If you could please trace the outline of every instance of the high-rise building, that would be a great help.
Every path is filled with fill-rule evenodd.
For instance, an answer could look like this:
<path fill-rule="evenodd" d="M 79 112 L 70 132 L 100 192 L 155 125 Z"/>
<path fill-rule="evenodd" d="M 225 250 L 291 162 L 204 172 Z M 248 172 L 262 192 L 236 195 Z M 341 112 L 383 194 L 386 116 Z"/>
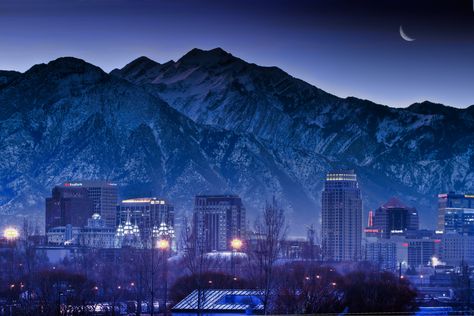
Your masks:
<path fill-rule="evenodd" d="M 415 208 L 405 206 L 398 198 L 391 198 L 388 202 L 376 209 L 373 221 L 372 229 L 378 232 L 381 237 L 386 238 L 390 238 L 391 235 L 398 234 L 404 234 L 408 231 L 416 231 L 419 227 L 419 223 L 418 214 Z"/>
<path fill-rule="evenodd" d="M 322 193 L 322 246 L 323 256 L 325 260 L 343 261 L 350 260 L 359 260 L 361 256 L 362 224 L 362 203 L 361 196 L 356 174 L 352 171 L 336 171 L 327 174 L 324 189 Z"/>
<path fill-rule="evenodd" d="M 463 219 L 469 219 L 474 213 L 474 194 L 457 194 L 453 191 L 448 193 L 438 195 L 438 226 L 437 228 L 438 232 L 443 233 L 447 229 L 453 231 L 459 229 L 463 230 L 470 228 L 465 226 L 465 224 L 470 225 L 474 224 L 466 222 L 462 223 Z M 446 223 L 446 219 L 452 222 Z M 463 231 L 458 231 L 459 233 L 463 233 Z M 447 213 L 449 217 L 446 217 Z"/>
<path fill-rule="evenodd" d="M 246 232 L 246 224 L 245 220 L 246 216 L 245 208 L 239 196 L 233 195 L 201 195 L 195 197 L 194 216 L 194 236 L 196 236 L 196 240 L 205 252 L 231 250 L 231 243 L 232 239 L 237 238 L 244 239 Z"/>
<path fill-rule="evenodd" d="M 84 181 L 82 182 L 67 182 L 62 185 L 54 187 L 52 191 L 52 197 L 46 199 L 46 231 L 52 227 L 63 226 L 70 224 L 76 227 L 84 227 L 87 223 L 87 219 L 94 214 L 99 214 L 105 223 L 106 227 L 114 228 L 116 224 L 116 208 L 118 200 L 118 192 L 117 185 L 109 182 L 95 181 Z"/>
<path fill-rule="evenodd" d="M 80 182 L 69 182 L 64 184 L 64 186 L 74 186 L 74 185 L 86 188 L 88 192 L 89 197 L 93 202 L 93 213 L 99 214 L 105 223 L 106 227 L 115 227 L 116 223 L 116 209 L 118 201 L 118 187 L 116 183 L 109 182 L 105 181 L 84 181 Z"/>
<path fill-rule="evenodd" d="M 52 191 L 52 197 L 46 198 L 46 209 L 45 224 L 46 232 L 55 227 L 64 227 L 67 225 L 71 225 L 75 227 L 81 227 L 87 225 L 87 220 L 93 213 L 93 202 L 89 197 L 86 189 L 81 187 L 55 186 Z"/>
<path fill-rule="evenodd" d="M 174 206 L 166 200 L 153 197 L 151 198 L 136 198 L 123 200 L 117 208 L 118 216 L 118 225 L 123 225 L 128 219 L 132 225 L 136 225 L 139 229 L 141 238 L 143 242 L 148 242 L 152 235 L 153 229 L 157 230 L 164 226 L 174 238 Z"/>
<path fill-rule="evenodd" d="M 449 265 L 458 266 L 464 264 L 474 265 L 474 236 L 472 235 L 453 233 L 445 233 L 442 237 L 442 244 L 441 257 L 442 261 Z"/>

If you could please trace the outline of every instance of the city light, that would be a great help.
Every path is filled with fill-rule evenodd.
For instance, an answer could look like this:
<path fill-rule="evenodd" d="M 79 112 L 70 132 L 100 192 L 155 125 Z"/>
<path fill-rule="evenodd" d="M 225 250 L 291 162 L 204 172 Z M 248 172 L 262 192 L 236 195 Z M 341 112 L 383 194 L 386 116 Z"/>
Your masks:
<path fill-rule="evenodd" d="M 16 228 L 10 227 L 9 227 L 4 230 L 4 238 L 6 238 L 8 240 L 14 240 L 18 238 L 19 236 L 19 232 Z"/>
<path fill-rule="evenodd" d="M 158 248 L 162 250 L 166 250 L 168 249 L 170 245 L 169 246 L 169 241 L 166 239 L 162 239 L 158 241 Z"/>
<path fill-rule="evenodd" d="M 236 238 L 231 241 L 231 245 L 232 249 L 237 251 L 241 249 L 243 245 L 243 244 L 242 240 L 241 240 L 237 238 Z"/>

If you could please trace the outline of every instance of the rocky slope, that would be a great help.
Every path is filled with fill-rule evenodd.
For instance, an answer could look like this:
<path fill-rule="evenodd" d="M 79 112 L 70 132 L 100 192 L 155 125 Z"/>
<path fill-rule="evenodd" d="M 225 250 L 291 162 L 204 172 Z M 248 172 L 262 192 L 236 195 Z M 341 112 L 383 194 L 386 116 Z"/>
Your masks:
<path fill-rule="evenodd" d="M 160 64 L 144 57 L 108 74 L 96 67 L 78 59 L 62 58 L 49 63 L 35 66 L 25 73 L 0 72 L 0 211 L 4 214 L 43 214 L 44 199 L 55 184 L 72 179 L 107 179 L 120 183 L 124 197 L 154 194 L 170 198 L 180 211 L 190 211 L 194 194 L 210 192 L 217 193 L 233 192 L 242 196 L 250 214 L 254 215 L 268 197 L 275 194 L 290 212 L 289 219 L 296 234 L 304 234 L 301 226 L 318 221 L 319 199 L 325 172 L 333 168 L 352 168 L 358 171 L 366 209 L 375 207 L 393 195 L 399 195 L 406 203 L 419 207 L 424 225 L 434 224 L 436 214 L 436 193 L 447 190 L 472 191 L 474 187 L 474 107 L 462 110 L 426 102 L 415 104 L 406 109 L 395 109 L 354 98 L 341 99 L 295 78 L 274 67 L 262 67 L 247 63 L 220 49 L 205 51 L 194 49 L 177 61 Z"/>

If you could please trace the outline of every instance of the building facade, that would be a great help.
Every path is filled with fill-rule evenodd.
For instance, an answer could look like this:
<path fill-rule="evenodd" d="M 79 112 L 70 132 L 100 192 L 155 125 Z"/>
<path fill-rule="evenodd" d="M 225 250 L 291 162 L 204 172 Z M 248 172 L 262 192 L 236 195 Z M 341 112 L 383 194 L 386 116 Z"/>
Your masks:
<path fill-rule="evenodd" d="M 246 213 L 245 208 L 240 197 L 236 195 L 201 195 L 195 197 L 195 201 L 193 219 L 193 234 L 196 238 L 196 240 L 201 249 L 206 252 L 231 250 L 230 244 L 233 238 L 245 239 L 246 229 Z"/>
<path fill-rule="evenodd" d="M 138 234 L 143 245 L 150 245 L 154 231 L 157 235 L 159 229 L 161 235 L 167 235 L 172 243 L 175 237 L 174 234 L 175 221 L 174 212 L 174 206 L 166 200 L 155 197 L 151 198 L 137 198 L 122 200 L 117 208 L 118 228 L 118 234 L 120 235 L 119 229 L 123 226 L 124 230 L 128 223 L 134 227 L 136 226 L 134 235 Z"/>
<path fill-rule="evenodd" d="M 64 186 L 69 186 L 76 185 L 85 188 L 88 192 L 88 197 L 93 201 L 93 205 L 92 214 L 99 214 L 104 221 L 107 227 L 114 228 L 116 224 L 116 209 L 118 201 L 118 187 L 116 183 L 109 182 L 105 181 L 82 181 L 84 182 L 66 183 L 65 182 Z"/>
<path fill-rule="evenodd" d="M 67 225 L 71 225 L 75 227 L 81 227 L 87 225 L 87 220 L 93 213 L 93 201 L 89 198 L 87 190 L 81 187 L 73 187 L 55 186 L 52 191 L 52 197 L 46 199 L 46 203 L 45 226 L 46 232 L 55 227 L 64 227 Z"/>
<path fill-rule="evenodd" d="M 409 231 L 417 231 L 419 228 L 419 223 L 418 214 L 416 209 L 405 205 L 397 198 L 391 198 L 388 202 L 376 209 L 373 219 L 372 230 L 377 232 L 383 238 L 390 238 L 390 236 L 395 235 L 405 234 Z"/>
<path fill-rule="evenodd" d="M 441 257 L 442 261 L 449 265 L 458 266 L 463 264 L 474 265 L 474 236 L 465 234 L 464 235 L 455 233 L 445 233 L 442 238 L 442 246 Z"/>
<path fill-rule="evenodd" d="M 438 194 L 438 224 L 437 231 L 442 234 L 447 229 L 451 231 L 459 229 L 452 224 L 457 225 L 455 217 L 461 218 L 461 215 L 457 216 L 456 213 L 463 213 L 469 216 L 468 214 L 474 214 L 474 194 L 458 194 L 454 192 Z M 450 217 L 455 222 L 445 223 L 447 213 Z M 448 227 L 445 227 L 447 223 Z"/>
<path fill-rule="evenodd" d="M 46 231 L 54 227 L 66 226 L 70 224 L 76 227 L 82 227 L 87 225 L 87 219 L 94 214 L 100 214 L 107 227 L 114 228 L 116 224 L 116 210 L 118 199 L 118 192 L 117 185 L 113 183 L 100 181 L 84 181 L 82 182 L 67 182 L 61 185 L 54 187 L 52 191 L 52 197 L 46 199 L 46 212 L 45 227 Z"/>
<path fill-rule="evenodd" d="M 324 189 L 322 193 L 322 243 L 323 259 L 333 261 L 342 261 L 359 260 L 361 256 L 362 226 L 362 203 L 361 196 L 356 174 L 352 171 L 338 171 L 327 173 Z"/>

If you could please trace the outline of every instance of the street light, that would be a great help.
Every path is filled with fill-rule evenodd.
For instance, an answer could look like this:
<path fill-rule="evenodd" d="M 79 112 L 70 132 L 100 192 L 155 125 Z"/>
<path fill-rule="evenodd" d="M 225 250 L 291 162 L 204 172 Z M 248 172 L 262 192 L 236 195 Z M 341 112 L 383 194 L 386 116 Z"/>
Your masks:
<path fill-rule="evenodd" d="M 10 280 L 12 284 L 11 289 L 12 290 L 14 287 L 14 279 L 13 275 L 15 263 L 14 262 L 14 243 L 19 237 L 19 232 L 16 228 L 12 227 L 7 227 L 4 231 L 3 235 L 6 240 L 7 240 L 10 247 L 11 253 L 11 258 L 10 256 L 11 261 L 10 270 Z M 11 303 L 13 303 L 13 291 L 11 290 L 10 297 Z"/>
<path fill-rule="evenodd" d="M 170 243 L 168 239 L 164 238 L 163 238 L 158 241 L 158 248 L 162 251 L 163 263 L 163 270 L 164 290 L 164 299 L 163 310 L 164 316 L 167 316 L 167 291 L 168 267 L 167 263 L 168 263 L 167 257 L 168 251 L 170 247 Z"/>
<path fill-rule="evenodd" d="M 234 238 L 231 242 L 231 246 L 233 250 L 238 251 L 242 248 L 243 244 L 242 240 L 237 238 Z"/>
<path fill-rule="evenodd" d="M 238 238 L 234 238 L 233 240 L 232 238 L 230 245 L 232 249 L 231 258 L 231 269 L 232 277 L 234 281 L 236 280 L 235 265 L 235 261 L 234 257 L 236 252 L 241 250 L 240 249 L 242 248 L 243 244 L 242 240 Z M 232 292 L 235 284 L 233 282 L 232 287 Z"/>
<path fill-rule="evenodd" d="M 156 238 L 158 238 L 159 234 L 159 230 L 157 226 L 153 226 L 152 230 L 151 239 L 151 290 L 151 316 L 155 315 L 154 314 L 154 289 L 155 269 L 154 259 L 155 247 L 155 242 Z"/>
<path fill-rule="evenodd" d="M 4 231 L 4 232 L 3 236 L 9 241 L 13 241 L 19 238 L 19 231 L 15 228 L 11 227 L 7 227 Z"/>

